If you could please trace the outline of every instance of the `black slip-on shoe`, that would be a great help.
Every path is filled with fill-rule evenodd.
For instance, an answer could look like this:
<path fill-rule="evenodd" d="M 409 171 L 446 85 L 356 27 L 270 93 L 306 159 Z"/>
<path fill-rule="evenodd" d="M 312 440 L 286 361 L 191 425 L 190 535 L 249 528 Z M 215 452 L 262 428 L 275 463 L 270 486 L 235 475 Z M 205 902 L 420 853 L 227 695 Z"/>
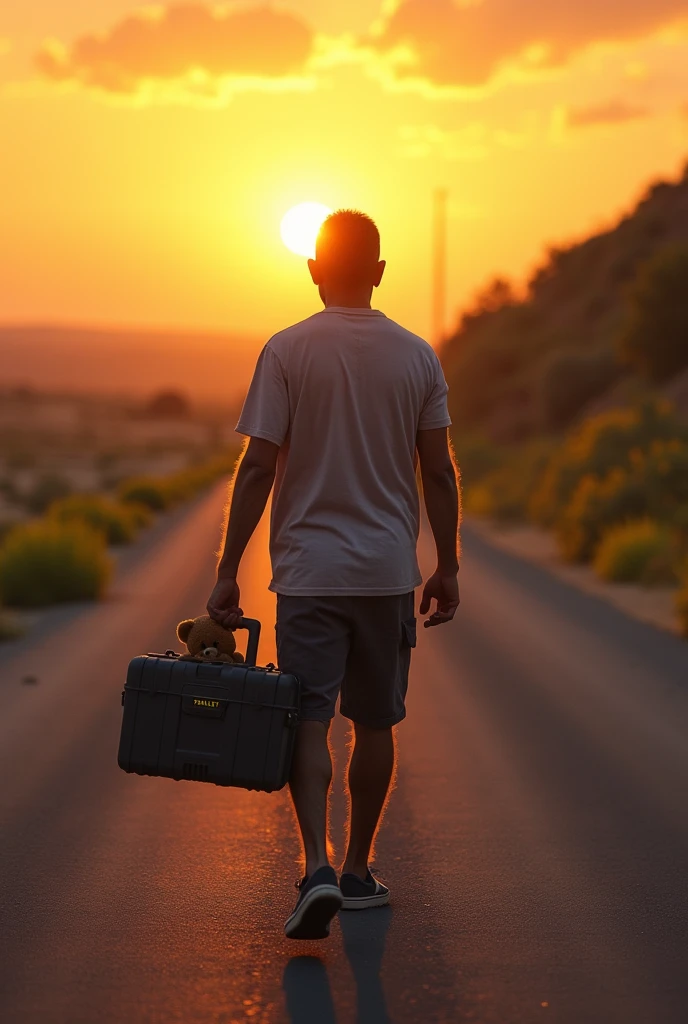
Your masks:
<path fill-rule="evenodd" d="M 340 881 L 340 889 L 343 897 L 342 910 L 360 910 L 388 905 L 390 898 L 389 889 L 375 878 L 369 870 L 365 880 L 352 873 L 342 874 Z"/>
<path fill-rule="evenodd" d="M 330 932 L 330 922 L 341 908 L 343 899 L 334 869 L 327 866 L 317 870 L 312 876 L 304 878 L 299 885 L 300 895 L 294 910 L 286 922 L 284 931 L 287 938 L 307 940 L 316 940 L 328 937 Z"/>

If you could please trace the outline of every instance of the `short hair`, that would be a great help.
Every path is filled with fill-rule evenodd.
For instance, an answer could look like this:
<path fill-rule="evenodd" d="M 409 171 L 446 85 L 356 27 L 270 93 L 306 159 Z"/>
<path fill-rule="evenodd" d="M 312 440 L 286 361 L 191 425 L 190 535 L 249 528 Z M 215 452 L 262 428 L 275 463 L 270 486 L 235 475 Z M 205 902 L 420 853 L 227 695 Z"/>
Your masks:
<path fill-rule="evenodd" d="M 372 274 L 380 259 L 380 233 L 374 221 L 367 214 L 351 209 L 342 209 L 336 211 L 327 217 L 320 228 L 316 243 L 316 259 L 324 265 L 332 276 L 345 283 L 358 283 L 366 280 Z"/>

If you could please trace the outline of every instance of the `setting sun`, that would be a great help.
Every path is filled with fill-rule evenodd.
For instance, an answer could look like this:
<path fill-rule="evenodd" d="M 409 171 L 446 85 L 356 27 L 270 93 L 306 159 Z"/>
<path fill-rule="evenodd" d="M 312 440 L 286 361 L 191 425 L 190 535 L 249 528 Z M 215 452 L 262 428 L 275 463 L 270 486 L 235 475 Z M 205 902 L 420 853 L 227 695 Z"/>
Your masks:
<path fill-rule="evenodd" d="M 293 253 L 308 258 L 314 258 L 316 238 L 323 222 L 332 211 L 327 207 L 321 204 L 312 202 L 304 202 L 290 209 L 283 218 L 281 224 L 281 236 L 284 243 Z"/>

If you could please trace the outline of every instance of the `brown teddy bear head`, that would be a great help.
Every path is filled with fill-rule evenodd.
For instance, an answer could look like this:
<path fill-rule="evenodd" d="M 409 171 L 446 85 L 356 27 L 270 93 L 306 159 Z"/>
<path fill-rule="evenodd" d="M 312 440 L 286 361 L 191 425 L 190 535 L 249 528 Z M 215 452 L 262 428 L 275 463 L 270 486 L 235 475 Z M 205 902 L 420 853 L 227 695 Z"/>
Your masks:
<path fill-rule="evenodd" d="M 177 627 L 177 635 L 180 641 L 187 646 L 188 654 L 183 657 L 210 661 L 243 662 L 243 656 L 236 651 L 236 640 L 232 631 L 224 628 L 207 615 L 182 621 Z"/>

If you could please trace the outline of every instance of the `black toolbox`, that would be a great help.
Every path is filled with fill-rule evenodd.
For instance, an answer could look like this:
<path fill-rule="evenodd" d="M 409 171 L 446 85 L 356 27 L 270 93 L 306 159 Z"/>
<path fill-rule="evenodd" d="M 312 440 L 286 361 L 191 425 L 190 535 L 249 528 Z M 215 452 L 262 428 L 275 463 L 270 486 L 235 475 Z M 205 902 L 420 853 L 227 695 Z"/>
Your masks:
<path fill-rule="evenodd" d="M 288 780 L 299 712 L 299 683 L 295 676 L 277 671 L 274 667 L 256 668 L 260 622 L 243 618 L 242 627 L 250 631 L 245 664 L 185 660 L 173 652 L 136 657 L 130 664 L 122 698 L 124 709 L 118 759 L 119 766 L 127 772 L 271 792 L 283 788 Z"/>

